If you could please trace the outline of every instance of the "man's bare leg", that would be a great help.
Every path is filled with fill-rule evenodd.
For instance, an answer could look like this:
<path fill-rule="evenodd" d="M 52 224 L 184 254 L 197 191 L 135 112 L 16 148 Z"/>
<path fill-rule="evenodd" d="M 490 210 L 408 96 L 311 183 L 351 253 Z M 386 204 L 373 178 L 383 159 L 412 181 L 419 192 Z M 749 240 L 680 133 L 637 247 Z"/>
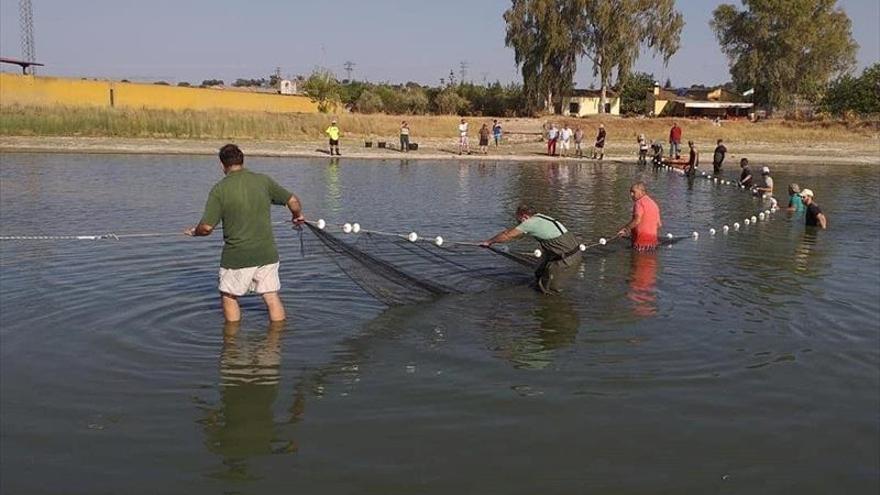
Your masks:
<path fill-rule="evenodd" d="M 236 296 L 225 293 L 221 293 L 221 297 L 224 317 L 227 322 L 237 322 L 241 320 L 241 314 L 238 302 Z"/>
<path fill-rule="evenodd" d="M 269 292 L 267 293 L 261 294 L 267 307 L 270 321 L 282 321 L 286 319 L 285 309 L 277 292 Z"/>

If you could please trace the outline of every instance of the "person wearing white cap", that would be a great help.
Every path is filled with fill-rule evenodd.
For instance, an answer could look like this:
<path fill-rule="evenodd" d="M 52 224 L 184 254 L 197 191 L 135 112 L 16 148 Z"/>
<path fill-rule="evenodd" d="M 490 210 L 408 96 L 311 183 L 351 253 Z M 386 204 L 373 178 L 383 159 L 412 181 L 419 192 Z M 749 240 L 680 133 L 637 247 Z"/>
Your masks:
<path fill-rule="evenodd" d="M 805 189 L 801 190 L 800 195 L 806 208 L 805 221 L 806 226 L 811 227 L 818 227 L 822 229 L 827 229 L 827 220 L 821 209 L 813 200 L 814 192 L 806 187 Z"/>
<path fill-rule="evenodd" d="M 771 176 L 769 167 L 764 166 L 761 171 L 762 177 L 762 185 L 755 187 L 755 195 L 761 195 L 766 198 L 772 197 L 774 187 L 773 180 Z"/>

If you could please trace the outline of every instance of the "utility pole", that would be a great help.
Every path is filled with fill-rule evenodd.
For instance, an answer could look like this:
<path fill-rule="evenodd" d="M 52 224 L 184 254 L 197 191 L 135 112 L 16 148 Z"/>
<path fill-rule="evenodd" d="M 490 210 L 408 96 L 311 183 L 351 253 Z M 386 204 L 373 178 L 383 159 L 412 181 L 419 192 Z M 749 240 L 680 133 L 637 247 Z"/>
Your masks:
<path fill-rule="evenodd" d="M 29 62 L 36 62 L 33 23 L 33 10 L 31 0 L 19 0 L 19 12 L 21 36 L 21 55 L 24 61 Z M 31 65 L 30 73 L 35 75 L 35 68 Z"/>
<path fill-rule="evenodd" d="M 461 61 L 459 65 L 460 67 L 460 82 L 464 84 L 465 80 L 469 66 L 468 62 L 466 61 Z"/>
<path fill-rule="evenodd" d="M 346 74 L 346 78 L 349 82 L 350 84 L 352 81 L 352 76 L 353 68 L 357 65 L 353 62 L 351 61 L 347 61 L 343 64 Z"/>

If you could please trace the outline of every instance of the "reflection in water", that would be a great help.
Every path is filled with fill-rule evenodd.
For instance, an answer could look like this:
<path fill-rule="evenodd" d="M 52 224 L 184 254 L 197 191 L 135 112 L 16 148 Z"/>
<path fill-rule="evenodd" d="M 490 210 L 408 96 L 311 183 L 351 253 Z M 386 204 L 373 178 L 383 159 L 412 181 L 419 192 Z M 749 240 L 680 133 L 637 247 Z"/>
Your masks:
<path fill-rule="evenodd" d="M 517 329 L 522 328 L 522 322 L 514 320 L 505 320 L 512 325 L 506 330 L 507 338 L 501 337 L 500 350 L 499 355 L 513 364 L 515 368 L 542 369 L 552 364 L 555 357 L 555 351 L 571 346 L 575 342 L 580 322 L 579 316 L 567 298 L 561 297 L 538 295 L 536 305 L 531 314 L 538 326 L 533 331 L 526 334 L 517 333 Z"/>
<path fill-rule="evenodd" d="M 647 317 L 654 316 L 657 312 L 656 289 L 656 280 L 658 264 L 657 253 L 631 250 L 631 270 L 627 295 L 628 299 L 633 303 L 633 314 L 639 317 Z"/>
<path fill-rule="evenodd" d="M 324 206 L 325 210 L 334 213 L 338 213 L 341 209 L 341 200 L 342 196 L 341 189 L 341 183 L 339 175 L 339 158 L 331 158 L 329 163 L 325 170 L 325 179 L 327 191 L 326 192 Z"/>
<path fill-rule="evenodd" d="M 817 231 L 814 229 L 806 228 L 800 241 L 795 249 L 794 266 L 796 272 L 808 272 L 809 268 L 808 263 L 811 256 L 816 245 L 817 237 Z"/>
<path fill-rule="evenodd" d="M 247 461 L 250 457 L 276 453 L 287 453 L 296 451 L 294 441 L 282 441 L 278 438 L 273 413 L 273 405 L 277 397 L 280 380 L 281 350 L 280 341 L 285 322 L 271 322 L 265 335 L 259 336 L 239 333 L 239 322 L 224 325 L 224 340 L 220 360 L 220 404 L 218 408 L 208 410 L 205 418 L 200 421 L 204 427 L 207 447 L 210 451 L 223 457 L 224 470 L 213 475 L 219 478 L 230 479 L 255 479 L 248 471 Z"/>

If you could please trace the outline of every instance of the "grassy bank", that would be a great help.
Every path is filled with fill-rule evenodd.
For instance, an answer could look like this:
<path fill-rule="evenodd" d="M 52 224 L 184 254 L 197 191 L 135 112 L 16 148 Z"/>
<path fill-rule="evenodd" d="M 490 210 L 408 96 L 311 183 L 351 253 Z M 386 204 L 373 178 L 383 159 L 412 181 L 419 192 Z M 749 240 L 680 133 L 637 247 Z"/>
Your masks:
<path fill-rule="evenodd" d="M 253 140 L 279 140 L 304 141 L 320 139 L 332 116 L 319 114 L 274 114 L 258 112 L 137 110 L 98 108 L 0 106 L 0 136 L 72 136 L 95 137 Z M 836 142 L 863 143 L 878 142 L 878 121 L 840 121 L 804 122 L 775 120 L 753 123 L 743 121 L 725 122 L 720 128 L 705 120 L 677 119 L 684 130 L 684 138 L 706 143 L 721 137 L 729 142 L 750 143 L 825 143 L 831 145 Z M 401 120 L 409 121 L 414 139 L 454 138 L 459 116 L 402 116 L 378 114 L 340 114 L 339 123 L 345 136 L 361 138 L 392 139 L 396 137 Z M 590 141 L 600 121 L 606 126 L 610 144 L 631 143 L 639 132 L 651 138 L 666 140 L 672 119 L 621 118 L 608 116 L 579 119 L 552 118 L 556 122 L 584 127 Z M 518 119 L 501 119 L 509 141 L 522 143 L 538 140 L 544 122 L 551 118 Z M 491 124 L 491 117 L 469 117 L 472 138 L 483 121 Z"/>

